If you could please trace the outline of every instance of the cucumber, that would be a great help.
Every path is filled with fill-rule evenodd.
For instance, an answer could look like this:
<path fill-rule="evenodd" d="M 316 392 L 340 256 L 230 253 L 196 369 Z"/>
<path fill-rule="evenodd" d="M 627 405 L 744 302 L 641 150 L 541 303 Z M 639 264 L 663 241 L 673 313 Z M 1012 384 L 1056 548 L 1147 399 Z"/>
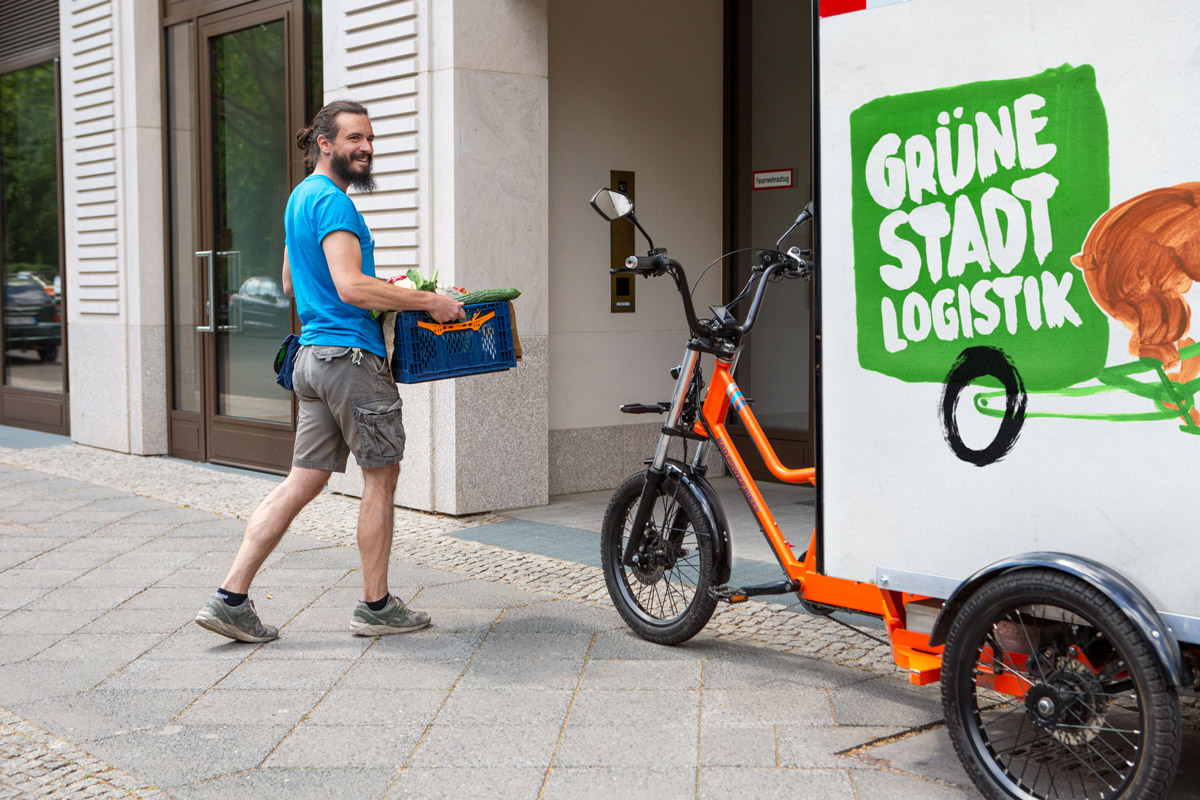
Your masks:
<path fill-rule="evenodd" d="M 514 288 L 500 288 L 498 289 L 488 289 L 475 291 L 458 298 L 457 299 L 464 304 L 495 302 L 515 299 L 520 296 L 521 292 Z"/>

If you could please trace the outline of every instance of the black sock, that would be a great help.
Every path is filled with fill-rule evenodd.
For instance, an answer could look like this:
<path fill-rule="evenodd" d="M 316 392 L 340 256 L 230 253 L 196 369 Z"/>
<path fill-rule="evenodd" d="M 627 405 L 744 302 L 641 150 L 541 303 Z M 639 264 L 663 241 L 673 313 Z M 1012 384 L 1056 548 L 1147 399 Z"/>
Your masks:
<path fill-rule="evenodd" d="M 373 611 L 381 611 L 386 605 L 390 597 L 390 592 L 388 592 L 380 599 L 376 601 L 366 603 L 369 609 Z"/>
<path fill-rule="evenodd" d="M 222 597 L 226 605 L 233 607 L 239 606 L 246 601 L 248 594 L 233 593 L 223 588 L 219 588 L 216 593 Z"/>

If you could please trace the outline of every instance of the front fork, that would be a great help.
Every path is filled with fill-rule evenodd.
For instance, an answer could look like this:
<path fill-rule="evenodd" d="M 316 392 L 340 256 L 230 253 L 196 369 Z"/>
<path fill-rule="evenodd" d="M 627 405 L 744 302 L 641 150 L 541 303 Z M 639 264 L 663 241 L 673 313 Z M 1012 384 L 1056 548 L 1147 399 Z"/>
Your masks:
<path fill-rule="evenodd" d="M 689 347 L 685 352 L 671 400 L 663 430 L 654 457 L 646 471 L 646 477 L 638 504 L 633 517 L 629 539 L 623 554 L 622 563 L 628 565 L 638 565 L 639 551 L 643 542 L 646 523 L 650 515 L 655 498 L 666 479 L 667 472 L 665 468 L 673 430 L 677 432 L 685 401 L 699 360 L 699 352 Z M 709 442 L 700 442 L 692 464 L 693 468 L 703 464 Z"/>

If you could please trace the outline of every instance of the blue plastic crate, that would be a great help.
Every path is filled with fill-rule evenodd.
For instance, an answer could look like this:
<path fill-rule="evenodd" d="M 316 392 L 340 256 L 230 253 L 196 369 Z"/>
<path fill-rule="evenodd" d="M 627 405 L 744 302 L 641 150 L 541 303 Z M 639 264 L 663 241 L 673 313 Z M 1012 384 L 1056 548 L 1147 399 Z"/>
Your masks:
<path fill-rule="evenodd" d="M 393 376 L 398 383 L 414 383 L 466 375 L 506 370 L 515 366 L 515 358 L 510 304 L 506 301 L 472 304 L 464 307 L 466 319 L 440 325 L 424 312 L 404 312 L 396 315 L 395 346 L 392 367 Z"/>

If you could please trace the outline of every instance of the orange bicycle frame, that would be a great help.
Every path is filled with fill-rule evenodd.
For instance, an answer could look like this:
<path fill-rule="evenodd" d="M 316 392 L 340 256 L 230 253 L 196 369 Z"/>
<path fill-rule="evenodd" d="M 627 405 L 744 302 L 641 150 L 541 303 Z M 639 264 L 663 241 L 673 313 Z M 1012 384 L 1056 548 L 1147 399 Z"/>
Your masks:
<path fill-rule="evenodd" d="M 694 432 L 707 437 L 716 445 L 789 578 L 798 584 L 797 594 L 804 600 L 821 605 L 863 612 L 883 617 L 892 644 L 894 661 L 908 672 L 913 683 L 922 684 L 936 681 L 940 675 L 942 647 L 931 647 L 927 635 L 905 629 L 904 603 L 921 597 L 882 589 L 873 584 L 831 577 L 818 572 L 816 561 L 817 534 L 815 530 L 802 560 L 797 559 L 731 438 L 725 423 L 731 408 L 735 411 L 771 474 L 788 484 L 816 483 L 815 468 L 789 469 L 781 463 L 732 375 L 733 361 L 718 359 Z"/>

